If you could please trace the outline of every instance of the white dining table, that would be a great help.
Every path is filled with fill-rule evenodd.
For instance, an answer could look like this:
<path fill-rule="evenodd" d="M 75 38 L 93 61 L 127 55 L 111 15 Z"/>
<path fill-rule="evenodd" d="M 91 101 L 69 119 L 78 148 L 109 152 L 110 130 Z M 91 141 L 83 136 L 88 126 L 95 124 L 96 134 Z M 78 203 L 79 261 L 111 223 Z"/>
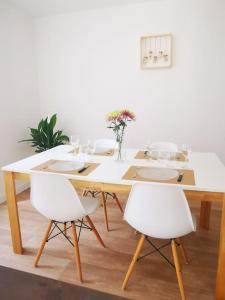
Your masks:
<path fill-rule="evenodd" d="M 216 287 L 216 299 L 225 299 L 225 167 L 221 161 L 215 153 L 193 152 L 189 155 L 189 162 L 145 159 L 136 159 L 135 157 L 140 149 L 123 149 L 123 154 L 124 160 L 116 161 L 116 153 L 111 156 L 91 155 L 85 156 L 86 161 L 100 164 L 87 177 L 81 174 L 77 175 L 65 173 L 61 175 L 68 177 L 76 188 L 90 188 L 104 191 L 129 192 L 133 184 L 137 182 L 135 178 L 131 180 L 123 179 L 124 175 L 131 166 L 136 166 L 178 169 L 190 169 L 194 171 L 195 185 L 183 185 L 182 182 L 173 184 L 180 186 L 184 190 L 187 197 L 194 200 L 201 201 L 200 222 L 200 226 L 207 229 L 209 226 L 210 208 L 213 201 L 218 201 L 222 202 L 222 211 L 220 235 L 220 240 Z M 12 244 L 14 253 L 19 254 L 23 254 L 23 249 L 18 208 L 16 198 L 15 183 L 17 180 L 24 181 L 29 181 L 30 175 L 34 172 L 43 172 L 32 169 L 50 160 L 75 161 L 85 158 L 72 154 L 73 147 L 69 145 L 62 145 L 38 154 L 33 155 L 24 159 L 3 167 L 2 170 L 4 173 L 7 204 L 11 230 Z M 147 181 L 146 184 L 154 184 L 163 185 L 172 183 L 158 182 L 151 182 Z"/>

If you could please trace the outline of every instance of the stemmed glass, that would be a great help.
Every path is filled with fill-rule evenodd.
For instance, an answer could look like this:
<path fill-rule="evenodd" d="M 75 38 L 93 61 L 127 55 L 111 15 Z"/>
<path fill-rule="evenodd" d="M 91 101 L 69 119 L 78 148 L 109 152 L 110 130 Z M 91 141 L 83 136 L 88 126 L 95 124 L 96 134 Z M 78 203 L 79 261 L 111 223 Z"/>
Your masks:
<path fill-rule="evenodd" d="M 92 144 L 90 140 L 88 140 L 88 147 L 87 145 L 88 151 L 87 149 L 88 153 L 88 154 L 93 155 L 95 152 L 95 145 L 93 143 Z"/>
<path fill-rule="evenodd" d="M 181 148 L 182 153 L 184 156 L 186 161 L 187 161 L 191 152 L 191 146 L 186 144 L 183 144 Z"/>
<path fill-rule="evenodd" d="M 148 140 L 146 144 L 146 147 L 147 151 L 145 151 L 145 155 L 148 157 L 150 157 L 151 156 L 152 144 L 150 140 Z"/>
<path fill-rule="evenodd" d="M 84 144 L 79 146 L 79 159 L 86 162 L 87 161 L 89 160 L 89 155 L 94 153 L 95 149 L 90 140 L 87 140 L 87 143 Z"/>
<path fill-rule="evenodd" d="M 78 154 L 78 152 L 80 144 L 80 139 L 78 135 L 71 135 L 70 140 L 71 145 L 74 147 L 74 152 L 72 153 L 77 154 Z"/>

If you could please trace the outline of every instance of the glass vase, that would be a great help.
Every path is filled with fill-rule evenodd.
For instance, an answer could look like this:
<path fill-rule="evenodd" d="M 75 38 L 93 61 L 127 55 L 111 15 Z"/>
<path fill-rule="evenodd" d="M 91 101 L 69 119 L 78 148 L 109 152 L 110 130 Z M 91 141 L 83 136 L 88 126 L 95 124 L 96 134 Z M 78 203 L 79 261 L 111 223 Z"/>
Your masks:
<path fill-rule="evenodd" d="M 118 143 L 118 150 L 117 157 L 117 161 L 121 161 L 122 159 L 122 141 Z"/>

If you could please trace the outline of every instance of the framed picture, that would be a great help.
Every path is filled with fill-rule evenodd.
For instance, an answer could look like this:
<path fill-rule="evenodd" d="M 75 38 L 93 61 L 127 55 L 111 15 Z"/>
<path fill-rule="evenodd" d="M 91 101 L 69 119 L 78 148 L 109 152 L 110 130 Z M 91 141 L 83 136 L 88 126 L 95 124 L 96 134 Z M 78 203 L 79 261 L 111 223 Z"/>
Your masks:
<path fill-rule="evenodd" d="M 170 34 L 166 34 L 162 35 L 158 35 L 141 37 L 141 69 L 162 68 L 166 68 L 171 67 L 172 61 L 172 35 Z"/>

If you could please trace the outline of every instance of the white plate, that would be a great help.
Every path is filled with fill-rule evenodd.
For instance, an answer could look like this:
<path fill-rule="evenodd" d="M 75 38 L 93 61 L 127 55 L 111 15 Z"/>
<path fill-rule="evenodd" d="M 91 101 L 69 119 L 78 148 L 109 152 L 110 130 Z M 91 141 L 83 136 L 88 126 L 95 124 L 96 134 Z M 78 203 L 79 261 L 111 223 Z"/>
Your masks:
<path fill-rule="evenodd" d="M 107 153 L 105 152 L 110 152 L 113 150 L 109 148 L 96 148 L 95 151 L 96 154 Z"/>
<path fill-rule="evenodd" d="M 63 162 L 64 161 L 60 162 L 59 161 L 57 162 L 56 162 L 52 164 L 48 167 L 49 170 L 58 171 L 72 171 L 80 169 L 84 167 L 84 163 L 82 162 L 77 161 L 71 162 L 73 161 Z"/>
<path fill-rule="evenodd" d="M 174 178 L 178 176 L 179 174 L 179 172 L 177 170 L 164 168 L 139 168 L 137 171 L 138 175 L 144 178 L 152 180 L 169 180 Z"/>

